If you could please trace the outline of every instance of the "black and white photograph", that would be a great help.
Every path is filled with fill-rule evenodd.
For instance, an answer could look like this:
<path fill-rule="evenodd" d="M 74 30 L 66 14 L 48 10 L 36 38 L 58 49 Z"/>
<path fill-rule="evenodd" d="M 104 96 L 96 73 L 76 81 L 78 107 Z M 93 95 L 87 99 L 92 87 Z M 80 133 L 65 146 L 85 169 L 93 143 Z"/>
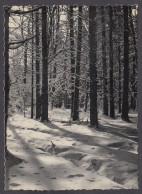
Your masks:
<path fill-rule="evenodd" d="M 5 84 L 4 88 L 5 94 L 5 190 L 32 190 L 36 191 L 63 190 L 83 190 L 138 189 L 138 178 L 139 174 L 138 165 L 138 86 L 138 4 L 122 5 L 58 5 L 15 5 L 11 6 L 7 5 L 3 6 L 4 34 L 4 50 Z"/>

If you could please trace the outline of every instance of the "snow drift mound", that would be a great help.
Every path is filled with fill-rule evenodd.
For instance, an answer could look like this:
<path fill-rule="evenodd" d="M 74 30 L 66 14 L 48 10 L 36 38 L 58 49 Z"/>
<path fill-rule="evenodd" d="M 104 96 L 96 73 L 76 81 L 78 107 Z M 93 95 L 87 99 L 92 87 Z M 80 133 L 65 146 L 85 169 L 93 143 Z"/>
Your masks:
<path fill-rule="evenodd" d="M 119 162 L 113 161 L 113 158 L 111 161 L 107 161 L 106 164 L 105 162 L 99 172 L 102 175 L 106 177 L 119 184 L 124 185 L 127 187 L 129 183 L 129 187 L 130 186 L 130 182 L 136 182 L 135 177 L 138 177 L 137 173 L 138 171 L 137 166 L 133 164 L 124 162 L 120 161 L 122 162 Z"/>
<path fill-rule="evenodd" d="M 100 160 L 92 159 L 90 162 L 89 167 L 88 165 L 87 170 L 93 170 L 98 171 L 102 165 L 102 161 Z"/>
<path fill-rule="evenodd" d="M 96 174 L 96 173 L 103 177 L 105 177 L 111 180 L 111 181 L 120 185 L 122 185 L 127 188 L 133 188 L 131 189 L 137 188 L 137 182 L 138 172 L 137 165 L 130 163 L 122 161 L 117 161 L 112 158 L 113 159 L 108 159 L 102 158 L 102 159 L 95 157 L 91 156 L 87 156 L 83 158 L 82 163 L 82 167 L 88 171 L 92 172 L 92 173 Z"/>
<path fill-rule="evenodd" d="M 67 152 L 59 154 L 59 156 L 69 159 L 74 160 L 78 160 L 78 161 L 82 160 L 83 157 L 87 155 L 79 152 L 67 151 Z"/>

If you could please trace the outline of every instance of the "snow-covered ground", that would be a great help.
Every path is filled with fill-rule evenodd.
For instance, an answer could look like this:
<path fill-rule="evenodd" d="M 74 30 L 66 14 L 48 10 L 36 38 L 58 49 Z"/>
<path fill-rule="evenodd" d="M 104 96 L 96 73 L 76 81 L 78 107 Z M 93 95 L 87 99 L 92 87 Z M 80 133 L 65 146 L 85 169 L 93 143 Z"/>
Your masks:
<path fill-rule="evenodd" d="M 6 189 L 19 190 L 68 190 L 85 189 L 89 190 L 94 189 L 138 189 L 138 166 L 137 161 L 138 157 L 137 152 L 137 114 L 130 114 L 131 123 L 127 123 L 123 121 L 118 117 L 117 119 L 111 119 L 108 117 L 99 114 L 99 129 L 93 129 L 86 125 L 89 119 L 88 114 L 81 112 L 81 119 L 80 123 L 72 123 L 70 120 L 70 114 L 69 110 L 56 109 L 52 111 L 51 110 L 49 115 L 51 122 L 47 123 L 43 123 L 29 118 L 24 118 L 23 115 L 16 114 L 9 118 L 7 133 L 7 142 L 8 150 L 17 158 L 22 159 L 22 162 L 14 165 L 7 169 L 6 185 Z M 51 140 L 55 146 L 52 145 Z"/>

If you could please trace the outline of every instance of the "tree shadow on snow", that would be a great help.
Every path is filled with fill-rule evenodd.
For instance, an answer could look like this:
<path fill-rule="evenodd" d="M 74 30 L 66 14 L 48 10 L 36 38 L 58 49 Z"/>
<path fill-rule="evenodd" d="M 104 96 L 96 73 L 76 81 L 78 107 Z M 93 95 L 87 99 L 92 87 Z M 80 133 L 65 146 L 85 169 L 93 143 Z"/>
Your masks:
<path fill-rule="evenodd" d="M 116 125 L 118 124 L 106 123 L 110 125 L 108 127 L 108 125 L 106 126 L 102 124 L 99 124 L 99 126 L 98 130 L 102 132 L 106 132 L 117 136 L 126 138 L 127 139 L 134 140 L 132 141 L 138 142 L 138 130 L 136 129 L 123 126 L 122 125 L 121 130 L 119 126 Z"/>
<path fill-rule="evenodd" d="M 122 148 L 122 150 L 120 149 L 116 150 L 115 148 L 114 151 L 110 145 L 102 145 L 98 143 L 95 142 L 97 141 L 99 142 L 99 138 L 100 138 L 101 141 L 102 137 L 93 137 L 89 135 L 80 134 L 69 131 L 66 130 L 52 123 L 46 123 L 45 125 L 54 130 L 55 129 L 61 130 L 63 133 L 62 137 L 70 137 L 77 141 L 82 143 L 88 145 L 94 146 L 95 145 L 103 148 L 109 151 L 111 151 L 114 156 L 119 160 L 121 160 L 135 164 L 137 164 L 137 154 L 123 150 Z M 118 135 L 118 136 L 123 137 L 123 135 L 119 134 Z M 128 139 L 130 138 L 126 136 L 125 138 L 129 138 Z M 45 132 L 48 133 L 48 131 Z"/>
<path fill-rule="evenodd" d="M 11 131 L 14 135 L 15 139 L 16 139 L 20 140 L 20 144 L 26 149 L 26 153 L 28 154 L 28 157 L 31 163 L 34 164 L 34 165 L 36 169 L 40 169 L 42 165 L 38 159 L 37 155 L 36 157 L 36 152 L 34 155 L 33 150 L 23 138 L 17 133 L 15 129 L 18 128 L 19 130 L 19 127 L 15 126 L 14 126 L 10 124 L 9 127 Z M 47 177 L 46 180 L 44 176 L 40 176 L 40 181 L 44 187 L 44 188 L 48 188 L 46 189 L 50 190 L 54 189 L 55 186 L 54 185 L 50 178 Z M 34 178 L 35 177 L 29 176 L 29 184 L 32 180 L 33 183 L 35 181 Z M 47 172 L 46 173 L 48 176 L 50 173 L 50 168 L 46 169 L 43 170 Z M 9 171 L 11 167 L 12 166 L 7 166 L 7 171 Z M 30 172 L 26 171 L 25 174 Z M 18 168 L 22 168 L 24 167 L 20 167 Z M 23 170 L 27 171 L 25 170 L 27 169 L 23 169 Z M 23 161 L 22 165 L 24 163 Z M 26 161 L 25 163 L 27 163 Z M 26 178 L 28 178 L 27 176 Z M 18 172 L 18 169 L 17 170 Z"/>

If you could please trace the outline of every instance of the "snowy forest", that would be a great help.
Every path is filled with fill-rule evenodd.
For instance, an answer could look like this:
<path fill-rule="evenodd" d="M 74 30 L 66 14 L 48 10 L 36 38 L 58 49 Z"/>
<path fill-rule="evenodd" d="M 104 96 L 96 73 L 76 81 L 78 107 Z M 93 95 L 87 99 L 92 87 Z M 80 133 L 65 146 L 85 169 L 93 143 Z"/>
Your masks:
<path fill-rule="evenodd" d="M 138 189 L 138 136 L 137 121 L 138 117 L 137 86 L 138 77 L 137 46 L 138 40 L 137 27 L 138 5 L 120 6 L 84 6 L 53 5 L 47 6 L 28 5 L 30 6 L 4 6 L 4 28 L 5 36 L 4 40 L 5 76 L 5 158 L 6 162 L 5 167 L 5 189 L 9 190 L 40 190 L 115 189 Z"/>

